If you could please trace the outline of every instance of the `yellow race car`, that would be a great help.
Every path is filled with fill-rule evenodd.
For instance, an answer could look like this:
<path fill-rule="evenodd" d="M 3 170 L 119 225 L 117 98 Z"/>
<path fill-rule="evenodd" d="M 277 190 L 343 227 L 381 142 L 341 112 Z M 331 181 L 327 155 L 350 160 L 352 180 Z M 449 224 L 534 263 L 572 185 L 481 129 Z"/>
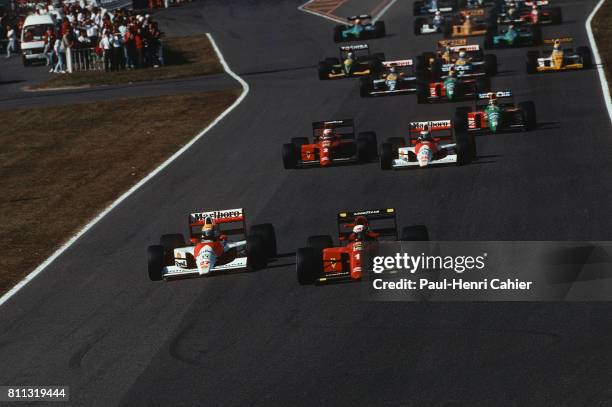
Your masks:
<path fill-rule="evenodd" d="M 544 44 L 552 44 L 554 49 L 542 52 L 538 51 L 529 51 L 527 54 L 527 60 L 526 67 L 527 73 L 538 73 L 588 69 L 592 68 L 592 61 L 590 49 L 584 46 L 578 47 L 574 50 L 573 48 L 561 48 L 561 44 L 573 42 L 573 38 L 567 37 L 566 38 L 548 39 L 543 41 Z"/>
<path fill-rule="evenodd" d="M 473 17 L 482 17 L 486 14 L 484 9 L 469 9 L 467 10 L 461 10 L 457 18 L 445 24 L 443 32 L 445 38 L 451 38 L 471 36 L 482 36 L 487 33 L 488 23 L 483 19 L 477 19 Z"/>

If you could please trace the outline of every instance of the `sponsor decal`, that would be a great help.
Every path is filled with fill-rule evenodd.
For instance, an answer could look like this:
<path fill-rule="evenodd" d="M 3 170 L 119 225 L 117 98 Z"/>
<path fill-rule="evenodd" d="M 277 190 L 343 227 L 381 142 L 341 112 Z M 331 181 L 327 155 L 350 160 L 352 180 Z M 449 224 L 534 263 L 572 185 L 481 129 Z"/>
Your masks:
<path fill-rule="evenodd" d="M 218 210 L 209 212 L 195 213 L 191 214 L 191 218 L 193 222 L 198 222 L 203 221 L 207 217 L 211 217 L 212 219 L 219 220 L 227 219 L 240 218 L 244 215 L 242 209 L 233 209 L 231 210 Z"/>
<path fill-rule="evenodd" d="M 353 216 L 365 215 L 378 214 L 382 212 L 379 210 L 366 210 L 364 211 L 355 212 L 354 211 Z"/>
<path fill-rule="evenodd" d="M 354 50 L 358 50 L 369 49 L 369 46 L 366 44 L 359 44 L 357 45 L 341 46 L 340 49 L 344 51 Z"/>
<path fill-rule="evenodd" d="M 501 91 L 493 92 L 479 93 L 478 96 L 479 99 L 487 99 L 489 98 L 491 94 L 495 94 L 497 98 L 506 97 L 511 97 L 512 95 L 512 91 L 508 90 L 509 91 Z"/>
<path fill-rule="evenodd" d="M 187 260 L 185 259 L 175 259 L 175 266 L 178 267 L 183 268 L 187 268 Z"/>
<path fill-rule="evenodd" d="M 426 122 L 428 121 L 420 122 L 411 122 L 410 125 L 410 129 L 413 130 L 419 130 L 423 129 L 426 125 L 429 125 L 430 129 L 435 128 L 450 128 L 451 124 L 451 120 L 440 120 L 436 121 L 432 121 Z"/>

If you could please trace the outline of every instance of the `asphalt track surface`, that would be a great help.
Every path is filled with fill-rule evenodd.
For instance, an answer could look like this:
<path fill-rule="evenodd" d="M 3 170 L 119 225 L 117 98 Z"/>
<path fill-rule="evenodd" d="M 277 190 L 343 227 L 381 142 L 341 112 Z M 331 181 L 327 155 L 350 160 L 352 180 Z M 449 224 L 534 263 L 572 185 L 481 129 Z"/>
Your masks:
<path fill-rule="evenodd" d="M 231 67 L 251 85 L 251 92 L 235 111 L 175 162 L 109 214 L 0 309 L 0 383 L 7 385 L 62 384 L 71 386 L 71 403 L 86 406 L 253 405 L 451 405 L 608 405 L 612 397 L 612 333 L 610 303 L 374 303 L 360 301 L 358 284 L 303 288 L 296 283 L 292 254 L 310 234 L 333 233 L 338 209 L 395 206 L 400 224 L 425 223 L 435 240 L 612 240 L 612 175 L 610 126 L 595 71 L 525 77 L 523 49 L 498 52 L 501 74 L 492 81 L 496 88 L 512 87 L 518 100 L 535 100 L 540 128 L 534 132 L 478 138 L 479 160 L 471 166 L 408 172 L 381 172 L 377 164 L 293 171 L 282 170 L 279 146 L 291 137 L 309 134 L 311 120 L 354 117 L 362 130 L 376 130 L 380 139 L 404 134 L 409 120 L 446 118 L 454 105 L 418 106 L 413 95 L 367 100 L 358 98 L 356 80 L 321 82 L 316 78 L 315 62 L 336 52 L 331 39 L 332 22 L 297 11 L 298 1 L 199 1 L 159 16 L 165 23 L 180 22 L 173 35 L 212 32 Z M 183 230 L 186 214 L 193 210 L 244 206 L 249 222 L 274 222 L 282 258 L 265 271 L 164 284 L 147 281 L 145 247 L 164 233 Z M 390 37 L 369 43 L 392 58 L 408 57 L 432 47 L 435 37 L 412 37 L 411 2 L 398 1 L 384 16 Z M 545 38 L 554 33 L 575 36 L 577 45 L 588 44 L 583 23 L 596 1 L 561 0 L 566 24 L 545 29 Z"/>

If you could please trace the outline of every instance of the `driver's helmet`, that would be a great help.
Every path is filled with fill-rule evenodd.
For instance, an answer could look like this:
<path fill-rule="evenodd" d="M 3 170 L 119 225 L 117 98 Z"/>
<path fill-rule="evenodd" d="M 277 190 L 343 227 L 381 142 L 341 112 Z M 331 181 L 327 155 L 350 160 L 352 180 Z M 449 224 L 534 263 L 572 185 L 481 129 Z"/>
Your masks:
<path fill-rule="evenodd" d="M 355 225 L 353 228 L 354 239 L 358 241 L 361 241 L 365 239 L 367 232 L 367 227 L 364 225 Z"/>
<path fill-rule="evenodd" d="M 489 102 L 488 102 L 490 106 L 495 107 L 493 106 L 497 106 L 498 100 L 497 102 L 497 97 L 495 93 L 491 93 L 489 96 Z"/>
<path fill-rule="evenodd" d="M 326 140 L 333 138 L 333 129 L 329 128 L 325 128 L 322 133 L 321 135 L 321 139 Z"/>
<path fill-rule="evenodd" d="M 455 76 L 456 73 L 454 68 L 450 68 L 449 72 L 448 73 L 448 77 L 452 77 L 451 78 Z"/>
<path fill-rule="evenodd" d="M 472 19 L 471 18 L 470 14 L 466 14 L 468 15 L 465 15 L 465 21 L 468 22 Z"/>
<path fill-rule="evenodd" d="M 560 47 L 561 43 L 558 39 L 554 41 L 553 48 L 556 51 L 558 51 Z"/>
<path fill-rule="evenodd" d="M 389 73 L 396 73 L 396 68 L 395 66 L 391 66 L 389 69 Z"/>
<path fill-rule="evenodd" d="M 425 125 L 423 129 L 424 130 L 421 130 L 417 139 L 417 141 L 422 142 L 431 140 L 431 134 L 429 129 L 429 125 Z"/>
<path fill-rule="evenodd" d="M 538 5 L 534 2 L 532 5 L 532 11 L 537 11 L 538 9 Z"/>
<path fill-rule="evenodd" d="M 217 227 L 215 222 L 213 218 L 211 217 L 206 217 L 204 220 L 204 224 L 202 228 L 202 238 L 206 240 L 212 239 L 216 237 L 217 235 Z"/>
<path fill-rule="evenodd" d="M 354 55 L 353 52 L 348 52 L 347 55 L 347 59 L 353 59 Z"/>
<path fill-rule="evenodd" d="M 355 25 L 361 25 L 361 19 L 355 19 L 354 22 Z"/>
<path fill-rule="evenodd" d="M 514 29 L 514 25 L 512 24 L 508 26 L 508 30 L 506 31 L 513 31 Z"/>
<path fill-rule="evenodd" d="M 441 14 L 439 10 L 436 10 L 434 14 L 436 15 L 434 16 L 438 18 L 442 15 Z"/>
<path fill-rule="evenodd" d="M 466 55 L 466 51 L 462 49 L 461 51 L 460 49 L 459 56 L 458 54 L 459 59 L 465 59 Z"/>

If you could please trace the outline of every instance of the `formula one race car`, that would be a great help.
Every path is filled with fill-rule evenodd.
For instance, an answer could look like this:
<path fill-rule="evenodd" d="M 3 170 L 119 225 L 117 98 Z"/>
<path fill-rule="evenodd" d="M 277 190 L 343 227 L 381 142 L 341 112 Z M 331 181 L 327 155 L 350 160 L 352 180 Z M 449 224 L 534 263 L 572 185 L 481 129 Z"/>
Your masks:
<path fill-rule="evenodd" d="M 331 282 L 346 281 L 359 281 L 368 271 L 367 257 L 376 251 L 376 242 L 384 240 L 398 240 L 396 213 L 394 208 L 379 209 L 349 212 L 340 212 L 337 217 L 340 246 L 334 246 L 332 237 L 328 235 L 312 236 L 307 239 L 307 247 L 298 249 L 296 255 L 296 268 L 298 282 L 302 285 Z M 427 228 L 421 225 L 402 228 L 401 241 L 425 241 L 429 240 Z"/>
<path fill-rule="evenodd" d="M 338 120 L 317 122 L 312 123 L 313 139 L 312 143 L 305 137 L 292 138 L 291 142 L 283 145 L 282 152 L 284 168 L 289 169 L 310 166 L 319 166 L 323 167 L 343 163 L 368 162 L 377 157 L 377 141 L 375 132 L 360 132 L 355 140 L 355 128 L 353 119 Z"/>
<path fill-rule="evenodd" d="M 319 62 L 318 75 L 321 80 L 342 78 L 358 76 L 375 75 L 382 73 L 382 62 L 385 58 L 383 53 L 370 54 L 369 46 L 366 44 L 343 46 L 339 47 L 340 58 L 328 58 L 324 61 Z"/>
<path fill-rule="evenodd" d="M 430 52 L 426 52 L 417 57 L 416 71 L 419 78 L 434 80 L 438 80 L 447 74 L 450 69 L 454 67 L 458 74 L 464 77 L 488 75 L 493 76 L 497 74 L 497 57 L 493 54 L 484 54 L 479 45 L 475 44 L 467 44 L 467 39 L 462 38 L 460 39 L 451 39 L 438 41 L 438 50 L 436 53 Z"/>
<path fill-rule="evenodd" d="M 585 46 L 577 47 L 575 52 L 573 48 L 562 49 L 560 44 L 573 42 L 573 38 L 561 38 L 559 39 L 544 40 L 544 44 L 553 44 L 553 49 L 540 54 L 540 51 L 529 51 L 527 54 L 527 62 L 526 67 L 527 73 L 533 73 L 554 72 L 571 70 L 592 69 L 592 61 L 590 49 Z"/>
<path fill-rule="evenodd" d="M 161 236 L 159 245 L 149 246 L 147 251 L 148 255 L 148 270 L 149 278 L 154 281 L 181 278 L 205 276 L 222 272 L 244 270 L 258 270 L 266 267 L 269 259 L 276 256 L 276 243 L 275 230 L 271 224 L 252 225 L 247 236 L 243 208 L 192 213 L 189 216 L 189 228 L 190 244 L 186 244 L 182 234 L 167 234 Z"/>
<path fill-rule="evenodd" d="M 384 37 L 386 34 L 386 30 L 385 23 L 381 21 L 378 21 L 372 24 L 370 15 L 361 15 L 349 17 L 346 19 L 353 24 L 345 25 L 338 25 L 334 27 L 334 41 L 338 42 L 360 40 L 380 38 Z"/>
<path fill-rule="evenodd" d="M 417 77 L 414 71 L 414 66 L 412 58 L 405 60 L 385 61 L 382 63 L 385 70 L 379 78 L 367 77 L 360 78 L 360 93 L 361 97 L 377 96 L 410 93 L 416 92 Z"/>
<path fill-rule="evenodd" d="M 417 103 L 426 103 L 449 102 L 476 99 L 479 93 L 490 90 L 490 78 L 486 76 L 481 76 L 473 78 L 464 78 L 455 73 L 454 69 L 450 69 L 447 76 L 443 76 L 443 81 L 426 83 L 420 82 L 417 86 Z"/>
<path fill-rule="evenodd" d="M 413 15 L 415 16 L 428 15 L 433 14 L 437 11 L 444 13 L 454 12 L 458 9 L 457 6 L 457 0 L 424 0 L 420 1 L 418 0 L 413 3 Z"/>
<path fill-rule="evenodd" d="M 528 7 L 525 3 L 520 3 L 510 2 L 500 5 L 499 9 L 493 9 L 492 13 L 495 19 L 498 24 L 518 24 L 545 25 L 557 25 L 562 23 L 562 12 L 560 7 L 548 8 L 540 9 L 539 4 L 544 3 L 548 4 L 548 1 L 540 1 Z"/>
<path fill-rule="evenodd" d="M 382 170 L 426 167 L 434 165 L 464 165 L 473 161 L 476 157 L 476 145 L 473 136 L 462 135 L 456 138 L 451 120 L 441 120 L 425 122 L 411 122 L 409 131 L 408 146 L 401 137 L 392 137 L 380 146 L 380 165 Z"/>
<path fill-rule="evenodd" d="M 442 33 L 444 32 L 445 22 L 452 17 L 443 15 L 440 11 L 436 11 L 434 15 L 424 17 L 420 17 L 415 20 L 413 26 L 415 35 L 422 35 Z"/>
<path fill-rule="evenodd" d="M 461 10 L 458 16 L 452 21 L 446 21 L 443 32 L 445 38 L 449 38 L 473 36 L 482 36 L 487 34 L 489 23 L 484 18 L 477 19 L 474 17 L 482 17 L 486 14 L 484 9 L 469 9 L 465 10 Z"/>
<path fill-rule="evenodd" d="M 514 102 L 512 92 L 508 90 L 478 94 L 479 101 L 487 100 L 485 103 L 476 101 L 474 109 L 467 107 L 457 107 L 455 114 L 455 129 L 458 134 L 483 134 L 497 133 L 507 131 L 526 131 L 536 129 L 536 111 L 534 103 L 530 101 L 520 102 L 517 106 Z M 498 102 L 502 98 L 506 99 L 510 98 L 510 102 Z"/>
<path fill-rule="evenodd" d="M 512 24 L 506 26 L 502 25 L 496 25 L 496 29 L 488 32 L 485 38 L 484 45 L 486 50 L 487 49 L 510 48 L 536 46 L 541 44 L 542 40 L 542 31 L 540 25 L 520 25 L 516 26 Z"/>

